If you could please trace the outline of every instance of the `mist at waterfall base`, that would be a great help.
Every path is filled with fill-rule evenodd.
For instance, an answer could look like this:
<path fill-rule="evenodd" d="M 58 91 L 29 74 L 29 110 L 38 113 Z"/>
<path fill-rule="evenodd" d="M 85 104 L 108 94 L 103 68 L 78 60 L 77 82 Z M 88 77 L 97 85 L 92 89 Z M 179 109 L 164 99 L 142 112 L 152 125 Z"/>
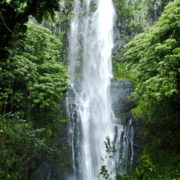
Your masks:
<path fill-rule="evenodd" d="M 113 102 L 110 91 L 112 75 L 112 65 L 111 60 L 113 45 L 113 29 L 115 18 L 115 12 L 112 0 L 82 0 L 74 0 L 74 9 L 71 23 L 69 55 L 69 72 L 71 88 L 67 97 L 67 111 L 71 121 L 69 128 L 69 145 L 71 146 L 72 154 L 72 174 L 65 179 L 70 180 L 95 180 L 102 179 L 100 175 L 100 170 L 103 165 L 105 165 L 109 172 L 112 179 L 115 179 L 116 172 L 115 171 L 117 167 L 120 174 L 127 173 L 128 164 L 132 164 L 133 160 L 133 134 L 132 119 L 125 128 L 121 123 L 121 119 L 115 117 L 112 107 Z M 107 135 L 116 146 L 117 151 L 113 154 L 113 158 L 108 158 L 106 151 L 105 143 Z"/>

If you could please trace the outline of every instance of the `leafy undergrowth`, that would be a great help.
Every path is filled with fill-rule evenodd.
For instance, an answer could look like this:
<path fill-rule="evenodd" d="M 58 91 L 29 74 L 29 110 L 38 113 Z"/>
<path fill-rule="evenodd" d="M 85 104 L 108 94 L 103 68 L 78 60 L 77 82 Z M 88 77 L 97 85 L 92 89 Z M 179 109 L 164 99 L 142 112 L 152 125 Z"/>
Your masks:
<path fill-rule="evenodd" d="M 180 164 L 176 167 L 172 167 L 171 165 L 164 167 L 155 166 L 150 160 L 150 159 L 149 155 L 142 155 L 139 160 L 140 164 L 140 165 L 135 168 L 135 172 L 127 174 L 128 175 L 121 176 L 117 176 L 117 180 L 179 180 L 180 178 Z"/>
<path fill-rule="evenodd" d="M 36 158 L 37 157 L 41 158 L 42 154 L 42 151 L 46 151 L 51 150 L 47 147 L 46 143 L 47 139 L 47 135 L 45 136 L 43 135 L 47 133 L 46 130 L 42 128 L 36 129 L 32 128 L 32 123 L 29 123 L 18 116 L 18 114 L 13 114 L 9 113 L 5 115 L 0 117 L 0 153 L 0 160 L 1 158 L 0 165 L 0 179 L 9 180 L 15 180 L 22 179 L 27 177 L 29 168 L 32 166 Z"/>
<path fill-rule="evenodd" d="M 143 155 L 140 160 L 142 164 L 136 168 L 136 173 L 123 178 L 139 179 L 179 179 L 180 159 L 180 108 L 180 38 L 180 0 L 176 0 L 168 4 L 160 18 L 153 27 L 149 29 L 145 32 L 136 36 L 125 48 L 123 55 L 117 55 L 119 61 L 116 60 L 115 65 L 115 77 L 120 80 L 127 78 L 131 79 L 134 87 L 134 91 L 131 96 L 131 100 L 138 106 L 132 111 L 134 117 L 138 119 L 142 119 L 143 126 L 140 134 L 143 146 Z M 151 161 L 147 159 L 146 154 L 151 160 L 152 164 L 148 163 L 150 167 L 146 167 L 146 162 Z"/>

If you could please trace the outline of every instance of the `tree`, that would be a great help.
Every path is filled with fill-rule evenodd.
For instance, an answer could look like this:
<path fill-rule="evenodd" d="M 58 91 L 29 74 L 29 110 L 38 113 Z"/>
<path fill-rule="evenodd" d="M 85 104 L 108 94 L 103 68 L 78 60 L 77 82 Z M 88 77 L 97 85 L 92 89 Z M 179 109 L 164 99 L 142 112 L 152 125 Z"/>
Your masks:
<path fill-rule="evenodd" d="M 180 126 L 179 116 L 180 98 L 180 45 L 179 31 L 180 33 L 180 1 L 177 0 L 168 4 L 159 20 L 152 28 L 137 36 L 126 46 L 127 50 L 125 54 L 126 62 L 126 69 L 130 71 L 132 80 L 133 80 L 135 89 L 132 95 L 133 100 L 137 103 L 137 107 L 133 110 L 133 114 L 138 118 L 142 118 L 143 120 L 142 139 L 144 143 L 144 153 L 148 153 L 153 161 L 158 164 L 162 163 L 165 166 L 164 162 L 173 163 L 177 165 L 180 143 L 176 140 L 180 138 L 179 128 Z M 167 155 L 171 152 L 171 156 Z"/>
<path fill-rule="evenodd" d="M 66 71 L 62 63 L 60 54 L 62 45 L 61 40 L 51 33 L 48 29 L 35 25 L 27 24 L 27 30 L 24 34 L 24 38 L 13 43 L 14 47 L 12 48 L 8 48 L 9 56 L 6 61 L 0 61 L 1 72 L 0 79 L 0 160 L 0 179 L 7 180 L 11 179 L 18 180 L 22 180 L 27 179 L 27 177 L 32 170 L 36 169 L 40 162 L 41 162 L 47 157 L 48 161 L 51 160 L 58 164 L 58 167 L 69 163 L 65 155 L 66 153 L 69 158 L 68 149 L 59 145 L 59 139 L 65 135 L 66 118 L 62 109 L 60 109 L 60 100 L 66 93 L 68 87 Z M 60 156 L 64 150 L 63 158 Z"/>
<path fill-rule="evenodd" d="M 59 1 L 57 0 L 52 0 L 50 1 L 44 0 L 3 0 L 1 1 L 0 2 L 0 33 L 1 31 L 0 40 L 0 56 L 1 62 L 6 56 L 7 58 L 8 54 L 7 48 L 11 45 L 12 41 L 16 38 L 17 34 L 17 33 L 26 31 L 27 27 L 25 24 L 28 20 L 28 18 L 30 15 L 36 18 L 38 22 L 41 22 L 43 17 L 49 14 L 53 17 L 55 13 L 59 8 Z"/>
<path fill-rule="evenodd" d="M 48 30 L 44 28 L 40 27 L 36 25 L 28 25 L 28 29 L 24 39 L 17 41 L 13 49 L 9 49 L 10 56 L 6 62 L 0 62 L 0 66 L 3 67 L 2 74 L 0 78 L 1 93 L 0 94 L 0 107 L 1 113 L 12 112 L 21 112 L 23 116 L 28 117 L 30 111 L 32 107 L 41 108 L 48 108 L 52 110 L 57 110 L 59 103 L 60 98 L 64 96 L 69 86 L 68 87 L 66 72 L 60 60 L 61 47 L 62 45 L 60 40 Z"/>

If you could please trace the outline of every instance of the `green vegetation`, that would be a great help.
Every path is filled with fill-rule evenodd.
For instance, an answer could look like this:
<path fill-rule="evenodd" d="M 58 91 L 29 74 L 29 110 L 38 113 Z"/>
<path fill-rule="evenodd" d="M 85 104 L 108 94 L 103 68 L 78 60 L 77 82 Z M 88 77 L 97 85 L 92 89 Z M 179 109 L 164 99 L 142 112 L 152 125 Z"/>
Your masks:
<path fill-rule="evenodd" d="M 59 140 L 67 135 L 67 117 L 61 106 L 69 86 L 67 82 L 67 78 L 65 64 L 67 59 L 68 43 L 68 33 L 70 21 L 72 14 L 73 0 L 55 0 L 51 1 L 43 0 L 0 0 L 0 47 L 0 179 L 5 180 L 24 180 L 28 179 L 29 174 L 42 164 L 44 160 L 54 162 L 57 175 L 59 178 L 63 171 L 70 167 L 70 149 L 64 145 L 60 145 Z M 143 153 L 139 160 L 140 165 L 136 167 L 134 172 L 124 176 L 117 176 L 117 180 L 122 179 L 166 179 L 178 179 L 180 176 L 180 113 L 179 109 L 180 105 L 180 0 L 175 0 L 170 3 L 169 2 L 173 0 L 158 0 L 154 1 L 150 0 L 114 0 L 117 16 L 117 25 L 121 32 L 121 38 L 125 43 L 129 42 L 126 47 L 122 47 L 115 57 L 113 64 L 113 69 L 115 78 L 120 81 L 128 78 L 132 81 L 134 88 L 131 99 L 137 106 L 133 110 L 134 117 L 142 120 L 143 124 L 141 132 L 141 138 L 143 145 Z M 109 179 L 110 175 L 105 166 L 102 166 L 101 175 L 104 179 Z M 110 154 L 114 152 L 114 147 L 110 146 L 110 142 L 107 138 L 106 148 Z M 28 23 L 30 16 L 37 20 L 36 25 Z M 96 5 L 92 0 L 91 5 L 92 12 L 96 9 Z M 169 4 L 164 11 L 164 7 L 169 3 Z M 158 22 L 153 26 L 154 21 Z M 162 16 L 158 19 L 162 12 Z M 41 26 L 37 25 L 41 22 Z M 136 35 L 144 31 L 144 33 Z"/>
<path fill-rule="evenodd" d="M 4 57 L 8 57 L 8 51 L 7 47 L 9 47 L 13 45 L 11 44 L 15 39 L 16 41 L 16 37 L 19 32 L 26 32 L 27 27 L 26 27 L 25 23 L 27 22 L 30 15 L 36 18 L 38 22 L 42 21 L 43 17 L 47 17 L 47 15 L 49 15 L 53 18 L 55 13 L 59 8 L 59 0 L 48 1 L 44 0 L 38 1 L 40 0 L 1 0 L 0 5 L 0 30 L 1 34 L 0 39 L 0 59 L 5 61 L 7 59 Z"/>
<path fill-rule="evenodd" d="M 68 169 L 70 152 L 67 146 L 59 144 L 60 139 L 67 135 L 67 118 L 61 105 L 69 86 L 67 79 L 65 64 L 62 60 L 66 59 L 68 41 L 67 36 L 72 10 L 72 0 L 64 1 L 55 0 L 51 1 L 41 0 L 42 1 L 34 0 L 4 0 L 0 2 L 0 29 L 1 33 L 0 38 L 0 160 L 0 179 L 6 180 L 23 180 L 28 179 L 34 170 L 38 170 L 45 161 L 53 162 L 54 169 L 57 177 L 61 176 L 63 170 Z M 33 24 L 27 23 L 30 18 Z M 41 22 L 41 26 L 37 25 Z"/>
<path fill-rule="evenodd" d="M 158 21 L 153 27 L 146 30 L 146 32 L 138 35 L 122 50 L 126 52 L 119 59 L 117 54 L 116 58 L 120 60 L 114 62 L 114 71 L 117 79 L 131 78 L 134 88 L 131 98 L 137 105 L 137 107 L 133 109 L 133 114 L 135 118 L 139 118 L 143 120 L 143 126 L 141 131 L 141 135 L 143 144 L 143 154 L 151 158 L 149 159 L 143 159 L 144 156 L 141 157 L 142 166 L 136 168 L 136 175 L 142 178 L 146 179 L 155 177 L 161 179 L 169 179 L 178 178 L 180 174 L 180 145 L 179 141 L 180 137 L 180 113 L 179 109 L 180 105 L 180 68 L 180 33 L 180 0 L 176 0 L 169 4 Z M 149 170 L 142 164 L 149 160 Z M 153 161 L 150 163 L 150 159 Z"/>
<path fill-rule="evenodd" d="M 116 8 L 117 20 L 117 24 L 118 26 L 121 30 L 121 35 L 129 35 L 133 36 L 136 34 L 141 32 L 146 28 L 153 25 L 154 22 L 158 20 L 159 17 L 163 11 L 165 6 L 172 0 L 158 0 L 154 1 L 150 0 L 143 1 L 145 0 L 115 0 L 114 3 Z"/>
<path fill-rule="evenodd" d="M 21 113 L 26 112 L 25 118 L 29 119 L 29 114 L 33 107 L 44 108 L 48 108 L 52 110 L 58 107 L 58 102 L 60 98 L 64 95 L 68 88 L 67 80 L 67 76 L 65 74 L 65 70 L 60 62 L 60 55 L 61 41 L 51 34 L 51 32 L 44 28 L 39 27 L 34 25 L 28 25 L 28 30 L 25 39 L 18 41 L 14 43 L 14 48 L 9 50 L 10 54 L 7 62 L 1 62 L 0 64 L 3 68 L 1 74 L 1 92 L 0 97 L 1 101 L 0 108 L 2 113 L 11 112 L 17 112 L 17 111 Z"/>
<path fill-rule="evenodd" d="M 57 36 L 60 36 L 62 44 L 61 51 L 61 60 L 65 61 L 65 62 L 67 61 L 68 51 L 68 36 L 70 25 L 70 21 L 72 16 L 73 4 L 73 0 L 60 0 L 60 6 L 59 10 L 55 12 L 55 16 L 54 19 L 50 16 L 46 16 L 46 18 L 44 18 L 42 22 L 42 26 L 49 29 L 54 34 Z"/>
<path fill-rule="evenodd" d="M 10 179 L 16 180 L 19 179 L 27 179 L 28 172 L 29 168 L 33 166 L 34 161 L 34 158 L 42 155 L 42 151 L 46 150 L 50 150 L 51 149 L 47 147 L 45 137 L 43 136 L 44 134 L 45 129 L 41 128 L 42 129 L 35 129 L 32 127 L 32 123 L 28 123 L 28 122 L 22 119 L 16 114 L 11 114 L 9 113 L 5 115 L 7 116 L 0 116 L 0 145 L 1 149 L 0 160 L 1 158 L 0 165 L 0 179 L 5 179 L 3 180 Z"/>
<path fill-rule="evenodd" d="M 1 150 L 0 158 L 2 159 L 0 167 L 0 179 L 27 179 L 28 171 L 36 167 L 35 160 L 41 160 L 42 156 L 50 153 L 52 157 L 58 156 L 59 150 L 59 146 L 56 141 L 55 141 L 62 132 L 58 133 L 64 125 L 65 120 L 65 116 L 60 108 L 60 99 L 63 98 L 69 87 L 67 80 L 66 72 L 61 62 L 61 56 L 60 58 L 62 44 L 60 39 L 59 39 L 48 30 L 39 26 L 27 24 L 28 30 L 24 35 L 24 38 L 13 43 L 13 48 L 8 50 L 10 55 L 6 61 L 0 62 L 1 71 L 0 72 L 0 110 L 1 114 L 0 119 L 0 127 L 1 139 L 0 144 Z M 58 162 L 60 157 L 55 157 Z"/>

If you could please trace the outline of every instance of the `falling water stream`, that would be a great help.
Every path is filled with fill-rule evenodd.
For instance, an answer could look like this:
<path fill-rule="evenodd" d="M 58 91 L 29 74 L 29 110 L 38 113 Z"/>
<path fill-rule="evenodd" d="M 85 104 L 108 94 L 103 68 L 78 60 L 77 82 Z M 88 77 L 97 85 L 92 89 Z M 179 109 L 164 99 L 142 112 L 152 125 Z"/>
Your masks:
<path fill-rule="evenodd" d="M 67 108 L 69 116 L 72 121 L 69 130 L 69 142 L 72 148 L 72 159 L 73 175 L 67 179 L 78 180 L 97 180 L 101 178 L 99 174 L 102 164 L 111 169 L 115 169 L 113 162 L 103 160 L 106 158 L 106 151 L 104 143 L 108 135 L 112 141 L 114 139 L 115 127 L 115 117 L 114 119 L 111 105 L 110 88 L 112 73 L 111 55 L 113 46 L 113 29 L 115 13 L 112 0 L 75 0 L 74 5 L 73 17 L 72 18 L 71 23 L 69 55 L 70 62 L 69 63 L 69 69 L 70 83 L 72 88 L 67 97 Z M 123 131 L 123 126 L 119 125 L 118 131 Z"/>

